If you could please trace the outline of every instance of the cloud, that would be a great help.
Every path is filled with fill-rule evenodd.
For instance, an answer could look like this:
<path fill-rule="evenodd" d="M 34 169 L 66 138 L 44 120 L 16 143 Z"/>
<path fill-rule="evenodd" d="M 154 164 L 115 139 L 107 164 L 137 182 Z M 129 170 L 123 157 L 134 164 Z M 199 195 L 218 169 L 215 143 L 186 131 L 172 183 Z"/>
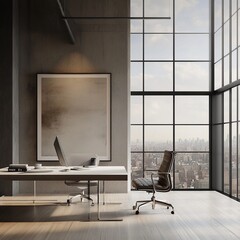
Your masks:
<path fill-rule="evenodd" d="M 146 1 L 145 2 L 145 16 L 149 17 L 150 16 L 166 17 L 170 16 L 171 11 L 169 10 L 172 9 L 172 1 L 170 0 L 148 0 Z"/>
<path fill-rule="evenodd" d="M 209 63 L 191 63 L 187 62 L 189 63 L 176 63 L 176 90 L 199 90 L 197 91 L 204 90 L 209 90 Z"/>

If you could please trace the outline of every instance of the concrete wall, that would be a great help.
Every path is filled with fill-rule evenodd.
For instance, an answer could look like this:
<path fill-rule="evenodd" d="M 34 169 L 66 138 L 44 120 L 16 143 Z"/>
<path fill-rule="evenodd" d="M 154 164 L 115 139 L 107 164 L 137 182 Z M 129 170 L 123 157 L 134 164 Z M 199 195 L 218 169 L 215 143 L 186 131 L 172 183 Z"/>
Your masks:
<path fill-rule="evenodd" d="M 1 35 L 0 46 L 1 57 L 0 64 L 0 79 L 1 83 L 0 92 L 0 161 L 0 167 L 4 167 L 13 162 L 17 163 L 19 160 L 19 153 L 18 149 L 19 143 L 18 139 L 19 121 L 18 116 L 19 118 L 18 110 L 19 106 L 18 101 L 18 67 L 19 69 L 18 60 L 18 9 L 17 0 L 1 1 L 0 20 L 0 31 Z M 10 195 L 15 192 L 18 192 L 18 183 L 13 184 L 8 181 L 0 181 L 0 195 L 5 194 Z"/>
<path fill-rule="evenodd" d="M 19 71 L 19 87 L 20 119 L 19 123 L 20 129 L 19 145 L 20 153 L 20 162 L 32 165 L 36 163 L 37 138 L 37 104 L 36 102 L 37 96 L 36 73 L 112 73 L 112 161 L 106 165 L 124 165 L 129 171 L 129 54 L 129 25 L 128 20 L 97 20 L 71 21 L 72 29 L 76 39 L 76 43 L 72 45 L 67 32 L 64 23 L 60 17 L 60 12 L 56 1 L 42 0 L 19 0 L 20 17 L 19 20 L 20 27 L 19 52 L 20 56 Z M 99 15 L 120 16 L 127 16 L 129 13 L 129 0 L 116 1 L 112 0 L 103 0 L 99 1 L 93 0 L 78 1 L 68 0 L 65 8 L 72 14 L 76 15 L 82 13 L 91 17 L 97 11 Z M 57 193 L 67 190 L 66 186 L 61 182 L 55 182 L 47 183 L 47 189 L 45 182 L 37 182 L 38 193 L 56 192 Z M 127 183 L 122 182 L 118 183 L 112 182 L 107 184 L 106 190 L 120 192 L 127 191 Z M 20 182 L 20 193 L 32 192 L 32 182 Z M 44 165 L 59 165 L 58 162 L 49 163 L 43 162 Z"/>
<path fill-rule="evenodd" d="M 214 124 L 212 128 L 212 169 L 211 173 L 212 183 L 212 189 L 220 191 L 222 191 L 223 187 L 223 158 L 222 160 L 223 154 L 223 141 L 222 143 L 223 135 L 223 124 L 218 124 L 223 122 L 222 103 L 223 103 L 222 94 L 218 94 L 220 95 L 213 95 L 212 100 L 213 107 L 212 108 L 212 114 L 213 124 Z"/>

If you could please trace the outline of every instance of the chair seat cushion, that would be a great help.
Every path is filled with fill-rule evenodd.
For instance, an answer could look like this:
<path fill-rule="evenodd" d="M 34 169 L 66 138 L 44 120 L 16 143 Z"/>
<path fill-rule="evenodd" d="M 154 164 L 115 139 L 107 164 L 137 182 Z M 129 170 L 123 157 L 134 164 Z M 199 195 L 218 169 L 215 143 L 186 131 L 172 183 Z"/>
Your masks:
<path fill-rule="evenodd" d="M 152 189 L 153 187 L 151 179 L 147 178 L 137 178 L 132 181 L 132 186 L 136 188 L 137 189 Z"/>
<path fill-rule="evenodd" d="M 153 184 L 151 178 L 137 178 L 133 180 L 132 181 L 132 186 L 138 190 L 144 190 L 149 191 L 147 190 L 152 191 L 153 189 Z M 164 184 L 162 186 L 158 180 L 154 180 L 155 189 L 161 191 L 169 191 L 169 187 L 168 186 Z"/>
<path fill-rule="evenodd" d="M 86 188 L 88 185 L 88 181 L 75 181 L 67 180 L 66 179 L 65 184 L 69 186 L 84 187 Z M 98 184 L 98 182 L 96 181 L 91 181 L 89 182 L 90 186 L 97 186 Z"/>

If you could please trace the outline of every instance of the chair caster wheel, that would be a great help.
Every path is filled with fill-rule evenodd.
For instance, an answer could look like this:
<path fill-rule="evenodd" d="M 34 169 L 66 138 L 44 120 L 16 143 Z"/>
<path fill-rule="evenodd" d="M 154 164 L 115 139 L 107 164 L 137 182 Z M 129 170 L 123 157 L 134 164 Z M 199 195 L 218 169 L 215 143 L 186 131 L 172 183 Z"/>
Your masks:
<path fill-rule="evenodd" d="M 174 211 L 172 209 L 171 214 L 174 214 Z"/>
<path fill-rule="evenodd" d="M 71 202 L 68 198 L 67 203 L 67 205 L 70 206 Z"/>
<path fill-rule="evenodd" d="M 167 206 L 167 209 L 169 209 L 169 206 Z"/>
<path fill-rule="evenodd" d="M 136 208 L 135 204 L 133 207 L 133 210 L 137 209 Z"/>
<path fill-rule="evenodd" d="M 92 202 L 91 205 L 92 206 L 96 205 Z"/>
<path fill-rule="evenodd" d="M 139 210 L 138 209 L 135 213 L 137 216 L 139 214 Z"/>

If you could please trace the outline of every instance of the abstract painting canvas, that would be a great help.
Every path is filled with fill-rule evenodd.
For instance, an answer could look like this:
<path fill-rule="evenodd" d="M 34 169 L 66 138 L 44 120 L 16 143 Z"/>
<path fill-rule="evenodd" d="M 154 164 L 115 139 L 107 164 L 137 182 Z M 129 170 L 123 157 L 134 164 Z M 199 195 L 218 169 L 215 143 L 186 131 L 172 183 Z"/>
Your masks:
<path fill-rule="evenodd" d="M 111 74 L 37 74 L 38 98 L 38 120 L 37 124 L 38 142 L 37 149 L 38 157 L 37 161 L 54 161 L 58 160 L 56 154 L 53 144 L 56 135 L 61 139 L 66 155 L 70 156 L 82 153 L 92 153 L 97 154 L 102 161 L 110 161 L 110 156 L 111 116 L 110 112 L 111 104 L 111 87 L 110 89 Z"/>

